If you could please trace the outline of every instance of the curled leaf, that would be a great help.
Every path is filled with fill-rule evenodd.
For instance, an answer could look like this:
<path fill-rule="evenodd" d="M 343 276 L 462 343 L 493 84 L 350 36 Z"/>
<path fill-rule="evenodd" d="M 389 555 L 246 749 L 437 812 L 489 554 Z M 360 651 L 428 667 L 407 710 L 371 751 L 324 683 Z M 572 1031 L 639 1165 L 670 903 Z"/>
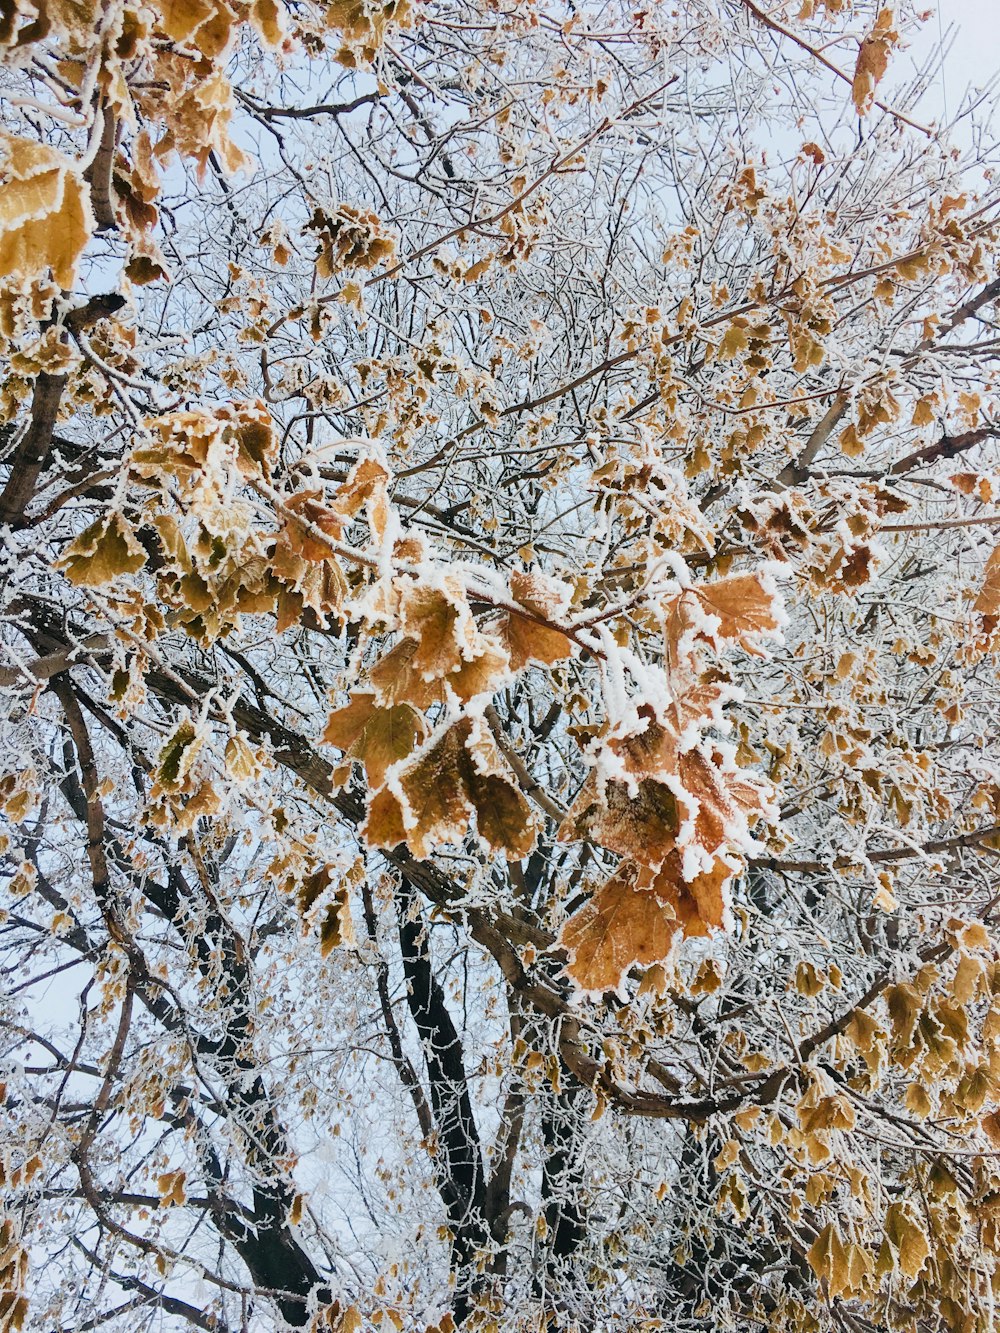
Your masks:
<path fill-rule="evenodd" d="M 146 564 L 146 552 L 138 541 L 132 528 L 120 513 L 115 512 L 105 518 L 97 520 L 65 548 L 59 564 L 70 581 L 79 586 L 97 587 L 108 583 L 122 575 L 135 573 Z"/>
<path fill-rule="evenodd" d="M 47 145 L 16 136 L 1 135 L 0 144 L 0 277 L 12 277 L 26 284 L 50 271 L 59 287 L 67 289 L 75 285 L 78 262 L 96 225 L 90 203 L 89 190 L 69 158 Z"/>

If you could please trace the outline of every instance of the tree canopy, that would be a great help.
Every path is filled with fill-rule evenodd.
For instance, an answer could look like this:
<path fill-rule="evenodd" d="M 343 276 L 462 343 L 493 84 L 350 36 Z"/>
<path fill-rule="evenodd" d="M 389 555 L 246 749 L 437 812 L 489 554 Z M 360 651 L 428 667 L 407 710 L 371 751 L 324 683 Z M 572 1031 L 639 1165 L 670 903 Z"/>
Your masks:
<path fill-rule="evenodd" d="M 994 1333 L 1000 1289 L 1000 551 L 998 202 L 989 95 L 968 97 L 946 124 L 925 97 L 940 55 L 915 7 L 856 0 L 457 0 L 0 0 L 0 871 L 3 875 L 0 1330 L 371 1330 Z"/>

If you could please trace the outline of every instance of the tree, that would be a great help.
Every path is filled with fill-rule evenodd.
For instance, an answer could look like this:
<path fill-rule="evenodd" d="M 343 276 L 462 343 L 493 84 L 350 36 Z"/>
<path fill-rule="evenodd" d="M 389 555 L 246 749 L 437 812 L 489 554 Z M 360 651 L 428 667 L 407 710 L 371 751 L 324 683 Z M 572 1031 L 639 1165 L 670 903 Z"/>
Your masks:
<path fill-rule="evenodd" d="M 624 4 L 338 0 L 152 0 L 141 6 L 12 0 L 0 7 L 4 76 L 0 211 L 2 627 L 4 1056 L 0 1328 L 530 1330 L 993 1330 L 1000 1283 L 999 748 L 995 728 L 1000 611 L 996 164 L 982 103 L 970 98 L 949 127 L 923 121 L 933 64 L 903 77 L 923 16 L 858 0 Z"/>

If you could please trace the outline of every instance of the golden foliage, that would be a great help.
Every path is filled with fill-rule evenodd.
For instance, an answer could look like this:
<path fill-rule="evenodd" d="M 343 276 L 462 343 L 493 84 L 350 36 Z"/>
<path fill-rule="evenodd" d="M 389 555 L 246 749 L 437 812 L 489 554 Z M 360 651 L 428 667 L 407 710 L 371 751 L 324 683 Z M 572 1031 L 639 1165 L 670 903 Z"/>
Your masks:
<path fill-rule="evenodd" d="M 87 188 L 70 159 L 51 147 L 5 133 L 0 141 L 0 277 L 11 278 L 24 287 L 48 270 L 60 287 L 69 288 L 75 284 L 78 264 L 95 225 Z"/>
<path fill-rule="evenodd" d="M 887 7 L 880 10 L 872 29 L 862 41 L 853 78 L 852 93 L 854 104 L 859 115 L 864 115 L 874 103 L 875 90 L 887 71 L 890 54 L 899 40 L 899 35 L 894 26 L 894 11 Z"/>
<path fill-rule="evenodd" d="M 120 513 L 114 512 L 106 518 L 97 520 L 65 548 L 60 563 L 70 581 L 78 585 L 94 587 L 110 583 L 122 575 L 135 573 L 145 565 L 147 557 L 132 528 Z"/>

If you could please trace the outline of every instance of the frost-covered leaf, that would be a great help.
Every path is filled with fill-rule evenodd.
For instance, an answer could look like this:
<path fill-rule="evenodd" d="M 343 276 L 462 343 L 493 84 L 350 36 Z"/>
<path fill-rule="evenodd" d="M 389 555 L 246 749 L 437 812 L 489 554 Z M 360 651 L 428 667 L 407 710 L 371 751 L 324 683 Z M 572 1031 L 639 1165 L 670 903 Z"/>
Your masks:
<path fill-rule="evenodd" d="M 52 147 L 6 133 L 0 137 L 0 277 L 13 278 L 25 285 L 44 276 L 49 269 L 59 287 L 69 289 L 75 284 L 78 264 L 95 224 L 86 185 L 72 161 Z"/>
<path fill-rule="evenodd" d="M 64 549 L 59 565 L 72 583 L 82 586 L 97 587 L 110 583 L 121 576 L 138 572 L 146 563 L 146 551 L 137 539 L 134 530 L 124 517 L 117 511 L 105 518 L 97 520 Z"/>

